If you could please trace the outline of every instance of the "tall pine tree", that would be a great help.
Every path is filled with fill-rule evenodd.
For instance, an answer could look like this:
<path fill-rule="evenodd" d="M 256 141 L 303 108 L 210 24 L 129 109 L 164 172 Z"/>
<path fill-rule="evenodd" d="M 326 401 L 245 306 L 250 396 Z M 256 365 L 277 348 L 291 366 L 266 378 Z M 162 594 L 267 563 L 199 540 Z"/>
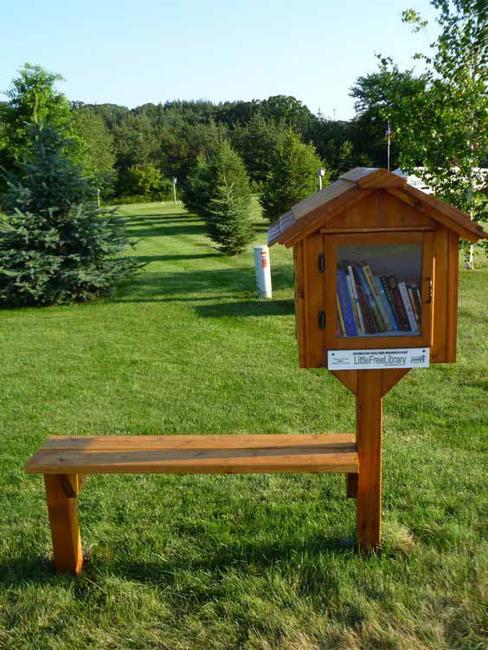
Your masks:
<path fill-rule="evenodd" d="M 253 230 L 250 215 L 250 204 L 251 196 L 249 180 L 243 161 L 227 141 L 223 141 L 216 152 L 206 157 L 200 156 L 196 167 L 192 174 L 184 197 L 186 205 L 205 220 L 207 231 L 212 240 L 216 242 L 223 253 L 230 255 L 239 254 L 253 239 Z"/>
<path fill-rule="evenodd" d="M 80 168 L 68 157 L 66 138 L 51 127 L 44 127 L 33 124 L 30 130 L 31 144 L 27 159 L 21 165 L 19 175 L 8 177 L 8 190 L 1 200 L 6 214 L 0 218 L 0 303 L 11 305 L 44 305 L 86 300 L 108 292 L 118 283 L 129 278 L 138 266 L 133 259 L 119 255 L 128 244 L 123 228 L 123 222 L 110 211 L 98 209 L 94 201 L 93 189 L 83 176 Z"/>

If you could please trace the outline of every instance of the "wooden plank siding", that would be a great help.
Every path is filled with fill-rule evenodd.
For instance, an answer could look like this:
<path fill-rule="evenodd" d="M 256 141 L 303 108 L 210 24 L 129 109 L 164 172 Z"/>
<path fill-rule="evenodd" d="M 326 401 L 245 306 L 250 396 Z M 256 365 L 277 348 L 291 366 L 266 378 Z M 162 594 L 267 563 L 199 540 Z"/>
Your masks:
<path fill-rule="evenodd" d="M 420 230 L 435 230 L 436 222 L 404 202 L 384 191 L 378 190 L 340 213 L 325 224 L 321 230 L 322 234 L 332 233 L 355 232 L 376 232 Z"/>
<path fill-rule="evenodd" d="M 304 248 L 304 242 L 299 242 L 294 248 L 295 297 L 295 331 L 298 345 L 299 367 L 303 368 L 307 366 L 307 343 L 306 318 L 305 305 L 306 305 L 305 296 Z"/>
<path fill-rule="evenodd" d="M 433 328 L 433 342 L 431 350 L 431 362 L 442 363 L 447 361 L 447 348 L 448 312 L 447 308 L 448 304 L 448 231 L 444 228 L 440 228 L 435 232 L 434 245 L 434 271 L 432 316 Z"/>
<path fill-rule="evenodd" d="M 448 290 L 447 303 L 447 330 L 446 337 L 447 341 L 446 354 L 446 362 L 453 363 L 456 361 L 457 348 L 458 306 L 458 293 L 459 261 L 459 237 L 451 230 L 448 234 L 448 279 L 447 286 Z"/>
<path fill-rule="evenodd" d="M 319 233 L 304 239 L 304 278 L 305 300 L 305 324 L 304 337 L 306 346 L 304 357 L 307 368 L 325 366 L 325 330 L 321 329 L 319 323 L 319 312 L 325 309 L 324 298 L 326 290 L 325 283 L 325 273 L 321 273 L 319 269 L 319 255 L 323 254 L 323 241 Z"/>

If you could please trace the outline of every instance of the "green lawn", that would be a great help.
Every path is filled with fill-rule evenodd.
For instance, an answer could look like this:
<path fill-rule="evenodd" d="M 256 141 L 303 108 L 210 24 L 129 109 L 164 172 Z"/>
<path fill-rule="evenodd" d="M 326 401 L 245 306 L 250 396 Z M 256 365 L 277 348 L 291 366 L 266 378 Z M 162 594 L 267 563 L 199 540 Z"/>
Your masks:
<path fill-rule="evenodd" d="M 138 278 L 113 299 L 84 305 L 0 311 L 1 390 L 0 397 L 0 648 L 278 648 L 298 650 L 317 648 L 481 649 L 487 647 L 488 545 L 487 541 L 488 267 L 461 276 L 458 365 L 414 371 L 385 398 L 384 491 L 384 547 L 381 554 L 361 558 L 354 550 L 354 502 L 344 498 L 344 476 L 98 476 L 89 479 L 79 501 L 82 537 L 89 560 L 82 578 L 55 577 L 49 562 L 51 550 L 42 478 L 23 474 L 23 464 L 48 435 L 353 431 L 353 397 L 326 371 L 298 370 L 294 331 L 291 254 L 278 246 L 272 250 L 274 301 L 257 301 L 251 250 L 236 259 L 224 258 L 212 247 L 199 220 L 185 212 L 152 204 L 122 208 L 137 244 L 134 254 L 148 264 Z M 265 240 L 265 224 L 258 222 L 259 242 Z"/>

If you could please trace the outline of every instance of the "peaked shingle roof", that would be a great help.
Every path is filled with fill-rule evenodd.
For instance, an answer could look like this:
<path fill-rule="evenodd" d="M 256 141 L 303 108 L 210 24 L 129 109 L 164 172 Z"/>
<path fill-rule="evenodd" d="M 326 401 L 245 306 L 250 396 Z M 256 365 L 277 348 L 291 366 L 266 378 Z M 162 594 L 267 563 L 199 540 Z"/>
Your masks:
<path fill-rule="evenodd" d="M 488 234 L 466 214 L 454 207 L 409 185 L 406 178 L 381 168 L 369 168 L 357 167 L 344 174 L 335 182 L 298 203 L 271 225 L 268 231 L 268 244 L 282 243 L 288 247 L 294 245 L 339 213 L 361 200 L 376 190 L 383 189 L 389 192 L 402 201 L 427 214 L 433 219 L 458 233 L 461 238 L 474 242 L 482 238 L 488 238 Z"/>

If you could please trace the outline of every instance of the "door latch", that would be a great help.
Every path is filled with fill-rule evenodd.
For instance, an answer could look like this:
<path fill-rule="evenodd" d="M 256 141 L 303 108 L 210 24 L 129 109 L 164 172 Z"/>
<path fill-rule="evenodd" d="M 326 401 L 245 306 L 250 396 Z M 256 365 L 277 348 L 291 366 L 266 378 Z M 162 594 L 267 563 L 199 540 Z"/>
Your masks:
<path fill-rule="evenodd" d="M 325 271 L 325 257 L 323 253 L 320 253 L 318 256 L 318 268 L 319 272 L 324 273 Z"/>
<path fill-rule="evenodd" d="M 319 311 L 318 318 L 318 322 L 320 330 L 321 329 L 325 329 L 326 325 L 326 318 L 325 311 Z"/>

